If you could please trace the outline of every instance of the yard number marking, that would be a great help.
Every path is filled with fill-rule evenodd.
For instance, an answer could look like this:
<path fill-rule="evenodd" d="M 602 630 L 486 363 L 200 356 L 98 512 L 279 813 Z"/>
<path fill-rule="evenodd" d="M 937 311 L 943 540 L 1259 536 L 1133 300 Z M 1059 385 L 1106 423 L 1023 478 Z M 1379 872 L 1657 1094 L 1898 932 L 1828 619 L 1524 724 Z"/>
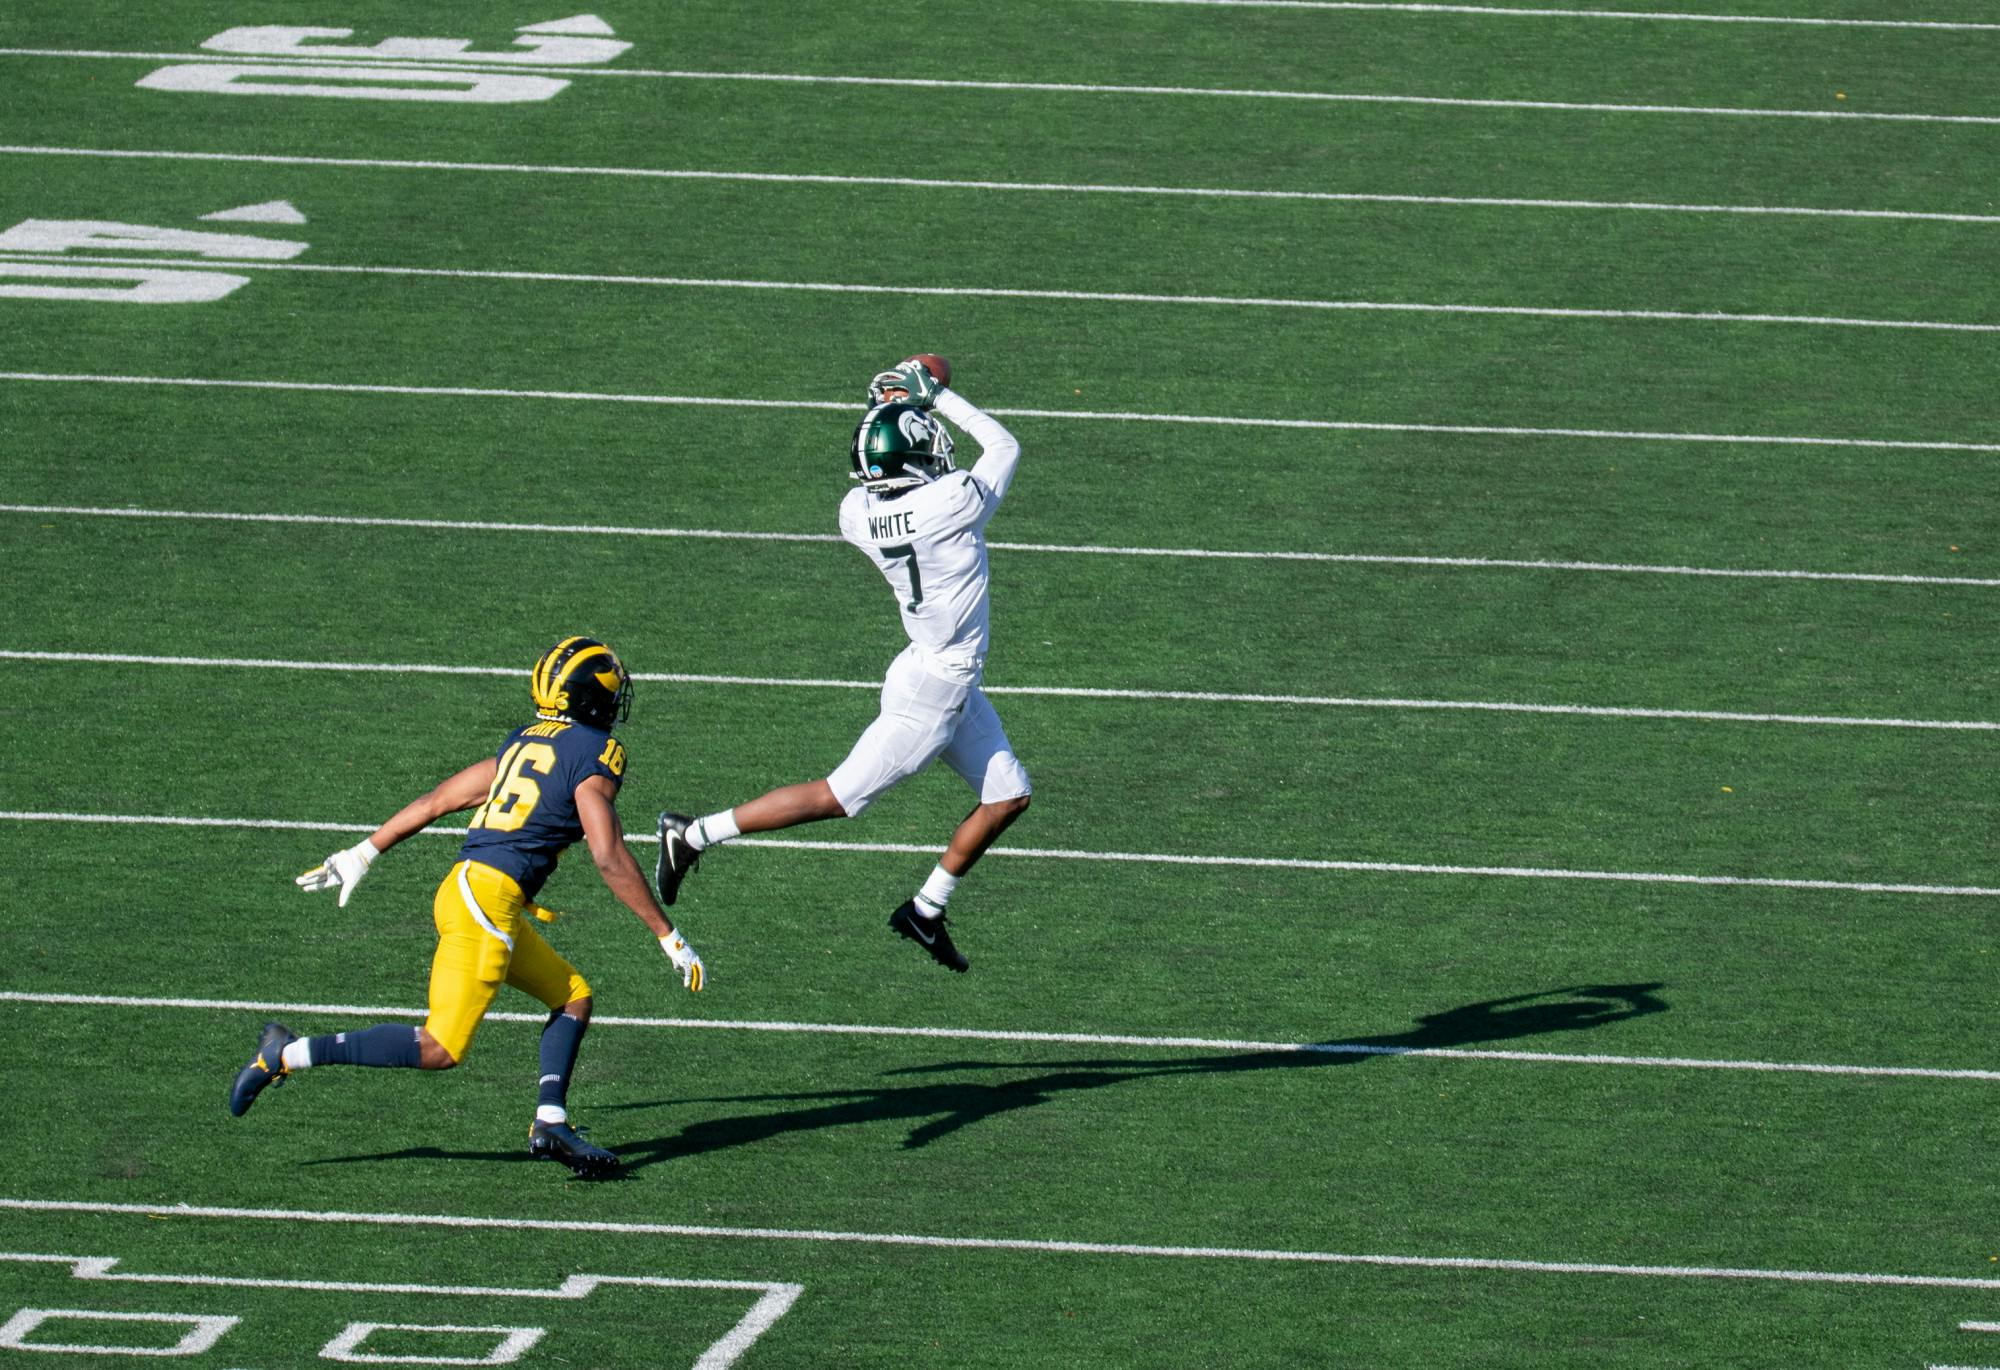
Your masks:
<path fill-rule="evenodd" d="M 471 53 L 472 39 L 390 37 L 370 46 L 344 46 L 307 40 L 350 38 L 354 29 L 267 25 L 234 27 L 200 44 L 206 50 L 229 54 L 355 60 L 465 61 L 486 64 L 587 65 L 610 61 L 630 49 L 633 44 L 607 36 L 614 30 L 593 15 L 523 26 L 513 44 L 527 52 Z"/>
<path fill-rule="evenodd" d="M 338 1362 L 372 1364 L 497 1365 L 515 1362 L 546 1335 L 546 1329 L 496 1326 L 426 1325 L 353 1322 L 321 1349 L 319 1358 Z M 501 1339 L 485 1357 L 391 1355 L 365 1352 L 360 1349 L 376 1331 L 423 1332 L 449 1334 L 501 1334 Z"/>
<path fill-rule="evenodd" d="M 124 1272 L 117 1257 L 0 1251 L 0 1262 L 68 1266 L 71 1279 L 215 1288 L 566 1301 L 583 1300 L 605 1287 L 742 1291 L 758 1295 L 750 1310 L 697 1357 L 693 1370 L 727 1370 L 788 1311 L 805 1289 L 793 1283 L 577 1273 L 552 1288 L 432 1285 Z M 243 1319 L 238 1316 L 100 1312 L 64 1309 L 24 1309 L 0 1327 L 0 1350 L 185 1357 L 204 1353 Z M 346 1363 L 382 1364 L 500 1365 L 514 1362 L 548 1333 L 539 1327 L 435 1325 L 351 1321 L 321 1349 L 319 1358 Z M 172 1348 L 61 1344 L 24 1340 L 44 1322 L 56 1318 L 92 1321 L 138 1321 L 192 1325 L 180 1343 Z M 500 1339 L 481 1357 L 386 1355 L 362 1350 L 370 1336 L 381 1331 L 494 1336 Z"/>
<path fill-rule="evenodd" d="M 144 253 L 162 253 L 236 261 L 289 262 L 311 246 L 302 240 L 91 219 L 66 220 L 29 218 L 0 233 L 0 252 L 45 255 L 52 258 L 74 251 L 136 257 L 130 265 L 90 265 L 0 261 L 0 297 L 151 304 L 207 302 L 222 299 L 249 282 L 250 277 L 221 271 L 175 269 L 145 265 Z M 203 220 L 287 224 L 304 223 L 304 216 L 286 201 L 272 201 L 204 214 Z"/>
<path fill-rule="evenodd" d="M 28 1308 L 17 1313 L 0 1328 L 0 1349 L 58 1353 L 163 1356 L 196 1356 L 204 1353 L 241 1320 L 237 1317 L 156 1313 L 107 1312 L 89 1310 Z M 178 1343 L 171 1347 L 65 1343 L 26 1340 L 45 1322 L 57 1319 L 74 1322 L 107 1322 L 189 1324 L 189 1329 Z"/>
<path fill-rule="evenodd" d="M 390 37 L 368 46 L 329 41 L 353 37 L 354 29 L 342 27 L 270 25 L 237 25 L 201 43 L 204 50 L 256 58 L 256 62 L 175 64 L 150 72 L 136 83 L 141 88 L 175 92 L 302 96 L 417 102 L 508 103 L 546 101 L 569 86 L 568 78 L 469 70 L 464 63 L 575 67 L 607 63 L 630 49 L 631 43 L 613 37 L 613 28 L 595 15 L 586 14 L 519 27 L 511 52 L 473 52 L 471 39 Z M 370 65 L 333 65 L 329 59 Z M 289 64 L 268 59 L 302 59 Z"/>

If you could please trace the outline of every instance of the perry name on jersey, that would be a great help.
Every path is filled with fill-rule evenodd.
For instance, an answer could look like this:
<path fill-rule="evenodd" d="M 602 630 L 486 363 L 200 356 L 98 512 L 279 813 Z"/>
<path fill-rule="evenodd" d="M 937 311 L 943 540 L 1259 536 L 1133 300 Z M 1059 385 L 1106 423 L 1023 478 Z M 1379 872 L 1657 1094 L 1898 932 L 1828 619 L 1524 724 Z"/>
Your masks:
<path fill-rule="evenodd" d="M 595 774 L 607 777 L 615 788 L 621 783 L 626 760 L 623 744 L 606 731 L 562 720 L 541 720 L 514 730 L 499 752 L 495 777 L 484 802 L 473 812 L 460 856 L 509 874 L 531 900 L 552 873 L 562 852 L 584 834 L 575 801 L 576 787 Z"/>
<path fill-rule="evenodd" d="M 905 631 L 933 674 L 962 683 L 979 684 L 989 637 L 989 566 L 983 530 L 999 498 L 969 471 L 954 471 L 915 489 L 884 496 L 861 487 L 849 491 L 841 504 L 839 521 L 843 537 L 866 553 L 894 591 Z"/>

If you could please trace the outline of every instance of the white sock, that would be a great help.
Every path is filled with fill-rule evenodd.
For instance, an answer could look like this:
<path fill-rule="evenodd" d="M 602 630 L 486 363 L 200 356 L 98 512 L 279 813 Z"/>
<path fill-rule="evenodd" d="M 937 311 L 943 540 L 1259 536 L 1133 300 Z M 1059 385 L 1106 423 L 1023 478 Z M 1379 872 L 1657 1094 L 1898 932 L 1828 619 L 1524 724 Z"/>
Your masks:
<path fill-rule="evenodd" d="M 568 1115 L 564 1107 L 556 1105 L 538 1105 L 536 1112 L 536 1121 L 549 1124 L 566 1123 Z"/>
<path fill-rule="evenodd" d="M 916 896 L 919 906 L 919 912 L 929 916 L 936 916 L 944 912 L 952 893 L 958 885 L 960 877 L 952 875 L 940 865 L 935 867 Z"/>
<path fill-rule="evenodd" d="M 313 1063 L 310 1057 L 309 1039 L 300 1037 L 286 1045 L 282 1053 L 282 1064 L 287 1071 L 299 1070 L 310 1067 Z"/>
<path fill-rule="evenodd" d="M 710 846 L 739 836 L 740 832 L 731 809 L 697 819 L 688 829 L 685 835 L 687 841 L 698 852 Z"/>

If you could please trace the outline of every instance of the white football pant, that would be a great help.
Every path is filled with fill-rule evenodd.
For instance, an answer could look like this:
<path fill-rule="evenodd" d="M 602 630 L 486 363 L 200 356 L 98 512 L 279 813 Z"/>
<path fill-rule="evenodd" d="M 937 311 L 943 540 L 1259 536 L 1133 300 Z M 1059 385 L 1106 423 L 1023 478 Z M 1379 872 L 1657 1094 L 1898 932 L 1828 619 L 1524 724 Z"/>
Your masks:
<path fill-rule="evenodd" d="M 876 798 L 941 756 L 985 804 L 1025 796 L 1031 792 L 1029 777 L 1011 746 L 995 710 L 979 687 L 944 680 L 921 667 L 914 644 L 894 659 L 884 679 L 879 714 L 859 738 L 845 760 L 828 777 L 829 786 L 849 818 L 857 816 Z"/>

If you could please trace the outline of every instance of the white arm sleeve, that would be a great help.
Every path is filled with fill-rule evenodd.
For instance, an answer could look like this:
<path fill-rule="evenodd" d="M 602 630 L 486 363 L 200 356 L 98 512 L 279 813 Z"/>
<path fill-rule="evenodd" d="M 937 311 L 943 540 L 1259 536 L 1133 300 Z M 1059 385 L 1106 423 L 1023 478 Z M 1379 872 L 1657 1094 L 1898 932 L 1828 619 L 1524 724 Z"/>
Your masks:
<path fill-rule="evenodd" d="M 990 490 L 994 503 L 1003 498 L 1013 478 L 1021 451 L 1019 443 L 1004 426 L 949 388 L 943 388 L 933 404 L 933 410 L 961 428 L 981 446 L 981 456 L 971 470 L 973 477 Z"/>
<path fill-rule="evenodd" d="M 857 485 L 846 492 L 839 507 L 838 518 L 839 529 L 843 539 L 859 547 L 865 544 L 862 527 L 865 490 Z"/>

